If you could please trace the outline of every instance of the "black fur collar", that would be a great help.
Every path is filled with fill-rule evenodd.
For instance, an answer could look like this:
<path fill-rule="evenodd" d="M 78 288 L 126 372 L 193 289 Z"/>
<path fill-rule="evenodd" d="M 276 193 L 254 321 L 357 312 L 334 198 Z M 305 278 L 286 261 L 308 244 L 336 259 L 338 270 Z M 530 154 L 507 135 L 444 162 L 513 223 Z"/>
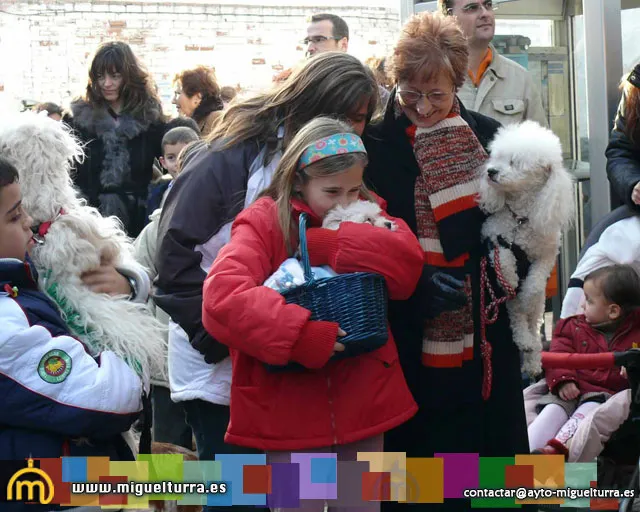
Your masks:
<path fill-rule="evenodd" d="M 106 107 L 100 106 L 95 106 L 88 102 L 82 99 L 77 99 L 71 103 L 70 108 L 73 115 L 73 123 L 82 129 L 100 136 L 104 135 L 107 132 L 117 131 L 119 136 L 123 136 L 128 139 L 132 139 L 142 132 L 147 130 L 150 125 L 161 120 L 163 116 L 161 106 L 153 101 L 148 101 L 140 118 L 135 118 L 125 112 L 118 116 L 118 122 L 109 112 Z"/>

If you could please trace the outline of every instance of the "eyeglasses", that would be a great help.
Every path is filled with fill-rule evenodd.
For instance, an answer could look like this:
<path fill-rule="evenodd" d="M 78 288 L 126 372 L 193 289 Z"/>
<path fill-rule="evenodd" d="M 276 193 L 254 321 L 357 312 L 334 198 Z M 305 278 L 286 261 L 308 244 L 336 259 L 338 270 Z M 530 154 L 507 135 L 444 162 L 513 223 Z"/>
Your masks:
<path fill-rule="evenodd" d="M 307 37 L 301 41 L 302 44 L 307 45 L 311 43 L 316 44 L 317 44 L 328 41 L 329 40 L 334 40 L 338 41 L 342 38 L 331 37 L 321 36 L 309 36 L 311 37 Z"/>
<path fill-rule="evenodd" d="M 438 106 L 444 104 L 451 96 L 454 93 L 455 89 L 449 92 L 437 91 L 432 91 L 428 93 L 417 92 L 410 90 L 404 90 L 398 89 L 397 93 L 403 104 L 408 105 L 414 105 L 424 97 L 430 104 Z"/>
<path fill-rule="evenodd" d="M 461 9 L 464 14 L 475 14 L 481 11 L 481 5 L 487 12 L 492 12 L 497 10 L 497 6 L 494 6 L 492 0 L 486 0 L 482 3 L 478 2 L 473 2 L 466 5 Z M 453 9 L 448 9 L 448 13 L 450 16 L 453 12 Z"/>

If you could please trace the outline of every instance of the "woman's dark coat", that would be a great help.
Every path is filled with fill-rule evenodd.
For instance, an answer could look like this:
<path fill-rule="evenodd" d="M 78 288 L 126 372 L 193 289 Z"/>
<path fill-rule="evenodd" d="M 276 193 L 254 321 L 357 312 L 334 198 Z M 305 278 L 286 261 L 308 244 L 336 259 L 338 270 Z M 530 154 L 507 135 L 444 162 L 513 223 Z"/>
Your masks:
<path fill-rule="evenodd" d="M 430 457 L 439 452 L 459 452 L 478 453 L 482 456 L 510 456 L 529 452 L 521 382 L 519 352 L 513 341 L 509 321 L 505 307 L 501 308 L 498 321 L 488 328 L 488 339 L 493 347 L 493 389 L 489 400 L 485 403 L 481 397 L 482 365 L 480 353 L 480 226 L 472 226 L 468 236 L 477 240 L 477 245 L 471 253 L 469 268 L 472 278 L 475 334 L 474 343 L 474 360 L 466 363 L 460 368 L 442 369 L 425 367 L 421 362 L 424 303 L 429 300 L 420 284 L 412 297 L 405 301 L 391 301 L 389 305 L 389 319 L 406 379 L 420 407 L 420 412 L 412 420 L 388 433 L 385 439 L 385 451 L 406 451 L 408 456 Z M 368 127 L 363 136 L 369 156 L 369 164 L 365 172 L 365 180 L 370 187 L 387 201 L 389 214 L 404 219 L 415 233 L 417 228 L 414 201 L 414 186 L 419 170 L 413 151 L 405 131 L 410 123 L 404 115 L 395 120 L 393 109 L 396 94 L 392 92 L 383 120 Z M 461 116 L 468 123 L 485 149 L 501 125 L 495 120 L 467 110 L 461 104 Z"/>
<path fill-rule="evenodd" d="M 640 145 L 631 141 L 627 135 L 627 122 L 625 114 L 627 98 L 626 93 L 622 98 L 606 152 L 607 162 L 607 174 L 612 188 L 621 201 L 636 212 L 640 212 L 640 206 L 635 204 L 631 198 L 633 189 L 640 181 Z"/>
<path fill-rule="evenodd" d="M 98 208 L 103 215 L 115 215 L 122 221 L 127 232 L 131 237 L 136 237 L 147 222 L 146 205 L 149 184 L 152 178 L 154 158 L 162 155 L 161 143 L 165 128 L 161 107 L 151 101 L 140 118 L 135 118 L 125 113 L 118 116 L 106 107 L 97 107 L 80 99 L 71 104 L 71 116 L 63 120 L 72 127 L 75 133 L 84 145 L 85 160 L 77 165 L 74 175 L 74 182 L 90 205 Z"/>

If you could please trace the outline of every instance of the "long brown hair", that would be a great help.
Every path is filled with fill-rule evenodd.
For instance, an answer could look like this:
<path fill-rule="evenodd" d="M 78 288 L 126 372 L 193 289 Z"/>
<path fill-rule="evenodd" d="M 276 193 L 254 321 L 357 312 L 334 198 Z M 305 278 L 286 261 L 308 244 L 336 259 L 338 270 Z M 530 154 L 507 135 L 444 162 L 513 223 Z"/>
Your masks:
<path fill-rule="evenodd" d="M 367 156 L 362 153 L 354 153 L 340 154 L 328 157 L 308 165 L 302 170 L 298 170 L 299 162 L 305 150 L 319 139 L 340 133 L 353 133 L 353 129 L 346 123 L 333 118 L 325 117 L 317 117 L 302 127 L 295 136 L 284 153 L 275 171 L 270 186 L 260 195 L 270 197 L 277 203 L 279 225 L 282 230 L 287 250 L 293 252 L 291 243 L 292 235 L 295 231 L 295 226 L 292 219 L 290 202 L 292 198 L 301 198 L 296 189 L 299 185 L 303 185 L 314 177 L 327 176 L 341 173 L 358 163 L 365 167 L 367 163 Z M 361 195 L 372 201 L 372 196 L 363 183 L 361 187 Z"/>
<path fill-rule="evenodd" d="M 149 74 L 135 56 L 129 45 L 123 42 L 116 41 L 104 43 L 100 45 L 92 61 L 89 72 L 89 81 L 86 89 L 85 100 L 95 106 L 101 106 L 106 104 L 98 83 L 99 78 L 106 73 L 121 73 L 123 80 L 123 84 L 119 95 L 123 98 L 122 110 L 135 118 L 143 117 L 144 113 L 150 108 L 162 111 L 161 103 L 155 91 L 155 85 Z"/>
<path fill-rule="evenodd" d="M 261 143 L 270 142 L 275 139 L 278 126 L 284 123 L 284 147 L 305 123 L 320 115 L 334 115 L 344 118 L 356 113 L 365 100 L 367 104 L 367 123 L 378 106 L 378 93 L 376 81 L 371 72 L 356 58 L 347 54 L 338 52 L 327 52 L 312 57 L 301 67 L 294 71 L 286 81 L 269 91 L 236 103 L 227 110 L 212 132 L 207 137 L 208 142 L 223 139 L 219 149 L 223 149 L 247 140 L 255 138 Z"/>
<path fill-rule="evenodd" d="M 624 112 L 624 117 L 626 122 L 625 127 L 625 134 L 633 144 L 637 144 L 640 140 L 640 89 L 627 81 L 627 77 L 625 77 L 621 85 L 621 89 L 623 90 L 625 101 L 623 108 Z"/>

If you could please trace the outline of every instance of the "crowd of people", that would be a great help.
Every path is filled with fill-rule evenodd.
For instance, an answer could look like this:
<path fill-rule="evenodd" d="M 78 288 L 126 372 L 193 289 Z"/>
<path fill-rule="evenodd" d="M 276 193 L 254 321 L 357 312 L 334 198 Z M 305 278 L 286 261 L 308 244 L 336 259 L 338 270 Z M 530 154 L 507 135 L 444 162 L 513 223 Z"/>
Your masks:
<path fill-rule="evenodd" d="M 12 413 L 0 422 L 0 459 L 108 454 L 112 460 L 132 460 L 136 450 L 123 438 L 152 398 L 153 440 L 195 450 L 201 461 L 222 453 L 266 453 L 268 463 L 290 462 L 292 452 L 335 452 L 340 460 L 356 460 L 357 451 L 405 452 L 408 457 L 430 457 L 438 453 L 478 453 L 482 456 L 506 457 L 532 452 L 569 454 L 567 446 L 579 424 L 629 384 L 624 373 L 548 372 L 532 405 L 537 416 L 529 419 L 521 384 L 520 358 L 504 303 L 485 334 L 492 344 L 493 389 L 488 399 L 482 395 L 481 311 L 481 228 L 486 216 L 475 201 L 477 171 L 487 162 L 491 142 L 502 125 L 529 120 L 548 126 L 540 95 L 526 70 L 498 53 L 492 43 L 496 22 L 492 0 L 438 0 L 438 12 L 415 15 L 404 26 L 389 57 L 363 63 L 348 53 L 349 29 L 344 20 L 330 13 L 311 16 L 307 32 L 308 58 L 276 79 L 271 88 L 248 98 L 234 98 L 234 89 L 220 86 L 212 69 L 202 66 L 178 73 L 174 101 L 180 117 L 169 120 L 163 113 L 152 78 L 125 42 L 101 44 L 91 63 L 86 91 L 65 111 L 53 104 L 39 104 L 36 110 L 51 118 L 50 129 L 71 132 L 84 151 L 69 175 L 79 195 L 103 216 L 116 216 L 134 242 L 139 267 L 128 273 L 106 265 L 81 278 L 89 290 L 123 300 L 147 301 L 149 310 L 166 328 L 167 357 L 149 383 L 109 350 L 95 356 L 86 352 L 40 283 L 29 256 L 34 243 L 33 221 L 24 207 L 17 163 L 0 154 L 0 322 L 9 327 L 0 330 L 0 375 Z M 388 341 L 375 351 L 341 359 L 348 333 L 335 322 L 311 319 L 309 310 L 285 300 L 280 292 L 263 285 L 285 260 L 299 256 L 298 226 L 302 215 L 308 221 L 305 249 L 313 266 L 327 265 L 338 274 L 365 272 L 384 276 L 388 294 Z M 598 258 L 580 278 L 585 310 L 576 309 L 556 326 L 551 351 L 593 352 L 629 349 L 637 331 L 640 288 L 636 254 L 626 260 Z M 626 83 L 608 154 L 611 185 L 633 210 L 640 209 L 640 151 L 637 136 L 640 108 L 638 84 Z M 361 199 L 376 203 L 392 229 L 346 221 L 335 230 L 323 227 L 323 218 L 336 206 L 346 207 Z M 447 500 L 440 505 L 382 502 L 362 503 L 361 511 L 420 509 L 469 510 L 466 500 Z M 301 503 L 299 510 L 324 511 L 325 503 L 317 500 Z M 41 364 L 44 357 L 57 357 L 58 371 Z M 296 362 L 299 371 L 272 370 Z M 206 512 L 231 508 L 206 506 Z"/>

